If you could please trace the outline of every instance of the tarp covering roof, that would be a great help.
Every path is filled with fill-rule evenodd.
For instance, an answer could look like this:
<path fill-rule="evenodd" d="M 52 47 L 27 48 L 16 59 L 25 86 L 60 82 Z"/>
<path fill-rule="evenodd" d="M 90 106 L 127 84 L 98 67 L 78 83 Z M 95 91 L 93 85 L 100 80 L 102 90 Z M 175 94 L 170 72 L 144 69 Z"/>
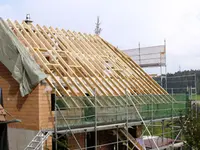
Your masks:
<path fill-rule="evenodd" d="M 12 74 L 13 78 L 19 83 L 21 96 L 24 96 L 30 93 L 35 86 L 42 80 L 47 77 L 46 76 L 41 70 L 39 66 L 30 54 L 27 48 L 24 47 L 7 25 L 3 20 L 4 19 L 0 19 L 0 62 L 2 62 Z"/>

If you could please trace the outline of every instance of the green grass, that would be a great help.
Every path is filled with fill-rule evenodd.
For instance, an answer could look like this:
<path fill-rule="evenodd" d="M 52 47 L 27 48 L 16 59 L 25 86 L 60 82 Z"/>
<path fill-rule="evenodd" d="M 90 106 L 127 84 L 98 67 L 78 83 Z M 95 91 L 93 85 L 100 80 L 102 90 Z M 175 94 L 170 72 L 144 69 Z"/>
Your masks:
<path fill-rule="evenodd" d="M 194 95 L 192 96 L 192 100 L 200 100 L 200 94 L 196 95 Z"/>

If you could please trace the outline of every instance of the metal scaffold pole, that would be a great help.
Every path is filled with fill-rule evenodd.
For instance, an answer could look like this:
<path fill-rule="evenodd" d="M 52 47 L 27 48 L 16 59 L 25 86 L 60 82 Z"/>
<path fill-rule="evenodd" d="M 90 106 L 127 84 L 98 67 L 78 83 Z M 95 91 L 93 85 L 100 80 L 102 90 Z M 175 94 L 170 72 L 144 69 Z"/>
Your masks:
<path fill-rule="evenodd" d="M 72 130 L 66 119 L 62 113 L 58 105 L 56 104 L 57 109 L 61 116 L 65 122 L 68 128 L 68 129 L 71 133 L 73 137 L 76 142 L 77 146 L 78 144 L 79 150 L 82 150 L 81 146 L 78 141 L 76 137 L 72 131 Z M 67 130 L 66 129 L 66 131 L 67 131 Z"/>
<path fill-rule="evenodd" d="M 143 118 L 140 113 L 137 107 L 136 106 L 134 102 L 133 105 L 138 115 L 142 122 L 145 127 L 145 128 L 150 136 L 152 136 L 148 128 L 148 127 L 143 119 Z M 156 148 L 155 149 L 159 150 L 159 148 L 154 139 L 152 137 L 152 140 Z M 129 97 L 130 97 L 130 96 L 129 95 Z"/>
<path fill-rule="evenodd" d="M 116 149 L 114 150 L 119 150 L 119 134 L 118 136 L 119 131 L 119 127 L 117 125 L 117 130 L 116 139 L 117 143 L 116 144 Z M 118 107 L 116 103 L 115 109 L 116 107 L 116 112 L 115 110 L 116 116 L 116 122 L 118 118 Z"/>
<path fill-rule="evenodd" d="M 140 47 L 140 41 L 138 45 L 139 49 L 138 47 L 139 53 L 139 65 L 141 65 L 141 60 Z"/>
<path fill-rule="evenodd" d="M 164 121 L 163 119 L 161 123 L 162 123 L 162 144 L 164 141 L 164 135 L 165 128 L 164 124 L 165 126 Z"/>
<path fill-rule="evenodd" d="M 172 136 L 171 138 L 173 139 L 173 135 L 174 130 L 173 123 L 173 112 L 174 108 L 173 105 L 173 101 L 172 99 L 172 103 L 171 106 L 172 104 L 171 112 L 171 116 L 172 126 L 171 130 L 172 130 L 171 134 L 172 132 L 171 136 Z M 174 149 L 174 142 L 172 145 L 172 150 Z"/>
<path fill-rule="evenodd" d="M 57 94 L 53 93 L 53 99 L 55 100 L 54 103 L 55 107 L 54 105 L 54 111 L 55 109 L 54 114 L 54 120 L 55 118 L 54 123 L 54 130 L 55 144 L 55 150 L 57 150 L 57 141 L 58 137 L 57 132 L 57 113 L 56 100 L 56 95 Z M 56 90 L 57 89 L 54 89 L 54 93 Z"/>
<path fill-rule="evenodd" d="M 119 142 L 118 144 L 119 140 L 119 136 L 118 135 L 119 129 L 117 125 L 117 132 L 116 137 L 117 135 L 116 139 L 117 137 L 117 150 L 119 150 Z"/>
<path fill-rule="evenodd" d="M 197 83 L 196 72 L 195 75 L 195 100 L 197 100 Z"/>
<path fill-rule="evenodd" d="M 154 106 L 153 108 L 153 99 L 150 100 L 152 100 L 151 105 L 152 106 L 151 109 L 151 121 L 152 127 L 151 128 L 152 136 L 154 131 L 153 126 L 153 119 L 154 115 L 153 112 L 154 114 L 153 110 Z"/>
<path fill-rule="evenodd" d="M 87 150 L 87 130 L 84 131 L 85 137 L 85 141 L 84 139 L 85 145 L 85 149 Z"/>
<path fill-rule="evenodd" d="M 94 94 L 95 108 L 95 150 L 96 150 L 98 149 L 97 144 L 98 146 L 98 141 L 97 137 L 98 139 L 97 130 L 97 107 L 96 94 L 96 89 L 94 89 Z"/>
<path fill-rule="evenodd" d="M 127 137 L 126 135 L 127 141 L 127 150 L 128 150 L 129 145 L 128 142 L 128 98 L 127 89 L 125 89 L 126 99 L 126 124 L 127 132 L 126 130 Z"/>
<path fill-rule="evenodd" d="M 57 129 L 57 114 L 56 101 L 55 102 L 55 134 L 54 132 L 55 136 L 55 150 L 57 150 L 57 142 L 58 138 Z"/>
<path fill-rule="evenodd" d="M 165 67 L 164 65 L 165 69 L 165 86 L 166 90 L 165 88 L 166 92 L 168 87 L 167 84 L 167 69 L 166 56 L 166 38 L 164 41 L 164 47 L 165 51 L 164 49 L 165 53 Z"/>

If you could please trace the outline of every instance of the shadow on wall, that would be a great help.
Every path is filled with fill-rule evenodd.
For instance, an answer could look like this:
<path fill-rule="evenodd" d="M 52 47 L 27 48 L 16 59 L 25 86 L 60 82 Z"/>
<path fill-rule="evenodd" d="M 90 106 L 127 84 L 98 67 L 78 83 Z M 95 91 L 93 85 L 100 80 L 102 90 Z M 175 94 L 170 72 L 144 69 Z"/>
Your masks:
<path fill-rule="evenodd" d="M 16 106 L 19 111 L 23 106 L 23 105 L 27 99 L 28 97 L 29 96 L 21 97 L 21 95 L 19 89 L 19 85 L 16 80 L 12 77 L 12 75 L 6 67 L 0 62 L 0 66 L 2 67 L 2 73 L 0 74 L 0 78 L 4 79 L 2 80 L 8 82 L 6 83 L 8 86 L 8 94 L 12 99 L 13 97 L 16 98 L 17 103 Z M 3 92 L 4 94 L 4 91 Z"/>

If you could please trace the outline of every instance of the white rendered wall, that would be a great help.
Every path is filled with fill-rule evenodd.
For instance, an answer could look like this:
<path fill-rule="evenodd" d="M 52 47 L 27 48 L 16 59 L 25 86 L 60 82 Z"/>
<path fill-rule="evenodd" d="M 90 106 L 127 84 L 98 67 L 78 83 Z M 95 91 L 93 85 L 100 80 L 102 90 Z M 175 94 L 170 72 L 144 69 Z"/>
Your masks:
<path fill-rule="evenodd" d="M 37 133 L 38 131 L 24 129 L 10 128 L 8 126 L 8 138 L 9 146 L 9 150 L 23 150 L 29 143 Z"/>

